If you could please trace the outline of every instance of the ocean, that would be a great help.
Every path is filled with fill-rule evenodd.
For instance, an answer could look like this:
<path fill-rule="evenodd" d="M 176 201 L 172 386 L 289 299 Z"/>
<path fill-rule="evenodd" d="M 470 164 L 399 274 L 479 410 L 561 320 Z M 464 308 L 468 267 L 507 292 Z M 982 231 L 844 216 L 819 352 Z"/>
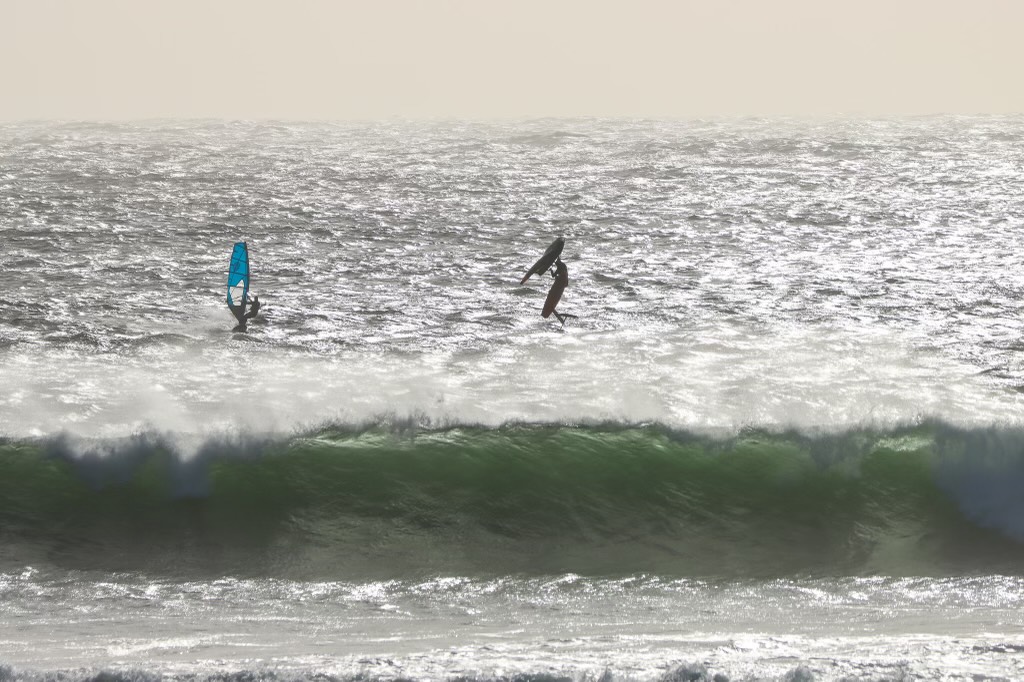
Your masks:
<path fill-rule="evenodd" d="M 1024 116 L 880 119 L 563 120 L 340 123 L 161 121 L 130 123 L 32 122 L 0 124 L 0 681 L 255 680 L 570 682 L 1024 680 L 1024 295 L 1019 241 L 1024 233 Z M 240 334 L 225 303 L 228 261 L 236 241 L 247 241 L 260 315 Z M 570 281 L 557 307 L 566 322 L 540 316 L 552 275 L 520 279 L 557 236 Z"/>

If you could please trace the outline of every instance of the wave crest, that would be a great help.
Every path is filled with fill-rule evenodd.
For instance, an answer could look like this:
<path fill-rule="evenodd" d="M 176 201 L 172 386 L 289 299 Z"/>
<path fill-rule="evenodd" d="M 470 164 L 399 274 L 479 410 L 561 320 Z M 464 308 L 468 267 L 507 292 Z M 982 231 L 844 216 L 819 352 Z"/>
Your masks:
<path fill-rule="evenodd" d="M 161 571 L 265 573 L 323 577 L 423 573 L 574 572 L 584 574 L 647 573 L 692 576 L 881 573 L 898 575 L 1017 570 L 1024 555 L 1024 431 L 1013 429 L 963 429 L 935 421 L 885 430 L 861 429 L 818 435 L 750 429 L 729 437 L 715 437 L 648 424 L 509 424 L 495 429 L 470 425 L 422 426 L 415 419 L 361 426 L 337 424 L 289 437 L 221 436 L 186 445 L 167 434 L 146 433 L 115 441 L 77 441 L 64 437 L 35 441 L 7 441 L 0 446 L 0 536 L 11 548 L 11 563 L 45 561 L 73 567 Z"/>

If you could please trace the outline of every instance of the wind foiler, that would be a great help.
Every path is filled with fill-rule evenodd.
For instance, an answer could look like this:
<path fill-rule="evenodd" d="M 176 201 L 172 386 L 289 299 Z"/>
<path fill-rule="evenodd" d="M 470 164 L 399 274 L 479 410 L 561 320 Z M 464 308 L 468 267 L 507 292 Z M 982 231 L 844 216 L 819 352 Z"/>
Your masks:
<path fill-rule="evenodd" d="M 554 280 L 543 305 L 542 317 L 547 318 L 553 314 L 563 326 L 566 318 L 577 316 L 566 313 L 560 313 L 555 310 L 568 283 L 568 268 L 561 260 L 560 255 L 564 247 L 564 238 L 558 237 L 550 244 L 541 258 L 536 261 L 521 280 L 520 285 L 524 284 L 534 274 L 538 274 L 549 270 Z"/>

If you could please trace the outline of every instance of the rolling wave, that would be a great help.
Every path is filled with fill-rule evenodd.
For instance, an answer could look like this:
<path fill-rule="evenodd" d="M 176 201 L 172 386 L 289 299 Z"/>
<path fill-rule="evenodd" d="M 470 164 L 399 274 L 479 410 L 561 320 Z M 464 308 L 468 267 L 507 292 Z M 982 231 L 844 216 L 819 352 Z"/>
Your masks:
<path fill-rule="evenodd" d="M 715 437 L 648 424 L 509 424 L 495 428 L 465 425 L 430 428 L 400 422 L 358 426 L 336 424 L 283 439 L 226 435 L 187 446 L 170 434 L 144 433 L 120 440 L 80 441 L 65 437 L 0 443 L 0 537 L 6 549 L 0 561 L 11 566 L 45 564 L 81 569 L 138 570 L 179 574 L 233 573 L 326 578 L 436 574 L 494 575 L 574 572 L 586 575 L 650 574 L 717 577 L 794 575 L 1019 573 L 1024 563 L 1024 430 L 1003 428 L 963 429 L 936 421 L 883 430 L 861 428 L 828 435 L 750 429 L 731 437 Z"/>

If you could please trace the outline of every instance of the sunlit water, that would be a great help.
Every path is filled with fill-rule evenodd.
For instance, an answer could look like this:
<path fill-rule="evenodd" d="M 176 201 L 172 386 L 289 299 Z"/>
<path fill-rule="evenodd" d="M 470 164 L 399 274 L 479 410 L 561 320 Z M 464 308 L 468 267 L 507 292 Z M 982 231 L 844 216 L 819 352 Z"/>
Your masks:
<path fill-rule="evenodd" d="M 826 432 L 935 419 L 966 427 L 1021 427 L 1024 379 L 1020 238 L 1024 224 L 1024 118 L 975 117 L 896 120 L 578 121 L 354 125 L 249 123 L 7 124 L 0 126 L 0 433 L 17 442 L 63 435 L 95 441 L 144 432 L 164 433 L 185 457 L 216 433 L 286 434 L 320 426 L 409 419 L 420 424 L 651 422 L 691 431 L 730 435 L 746 427 Z M 0 578 L 0 665 L 0 678 L 101 670 L 204 677 L 248 671 L 419 679 L 534 674 L 653 679 L 673 670 L 741 679 L 1016 679 L 1024 676 L 1021 580 L 994 575 L 934 577 L 837 576 L 765 581 L 687 581 L 647 576 L 450 576 L 392 582 L 311 582 L 200 576 L 193 581 L 114 571 L 104 575 L 66 570 L 59 555 Z M 234 241 L 247 240 L 263 317 L 240 335 L 224 303 L 227 260 Z M 570 283 L 557 309 L 577 316 L 562 325 L 539 314 L 551 277 L 519 278 L 556 236 L 563 236 Z"/>

